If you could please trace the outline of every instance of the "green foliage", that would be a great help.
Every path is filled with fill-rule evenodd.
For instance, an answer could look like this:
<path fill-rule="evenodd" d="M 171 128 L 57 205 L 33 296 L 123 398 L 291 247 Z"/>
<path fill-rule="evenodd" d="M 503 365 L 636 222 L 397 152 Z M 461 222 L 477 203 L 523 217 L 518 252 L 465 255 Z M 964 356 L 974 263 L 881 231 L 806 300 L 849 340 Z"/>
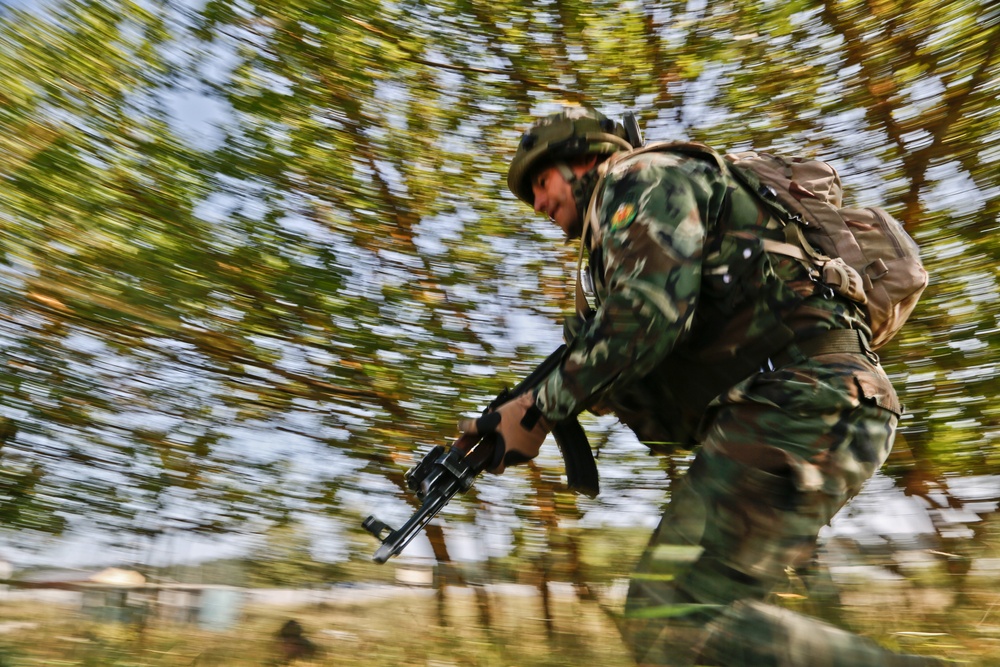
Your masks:
<path fill-rule="evenodd" d="M 312 553 L 312 541 L 302 525 L 295 524 L 279 524 L 267 530 L 262 537 L 262 545 L 251 551 L 246 561 L 251 585 L 263 587 L 277 587 L 300 588 L 316 585 L 328 585 L 329 581 L 325 575 L 328 568 L 314 559 Z"/>
<path fill-rule="evenodd" d="M 997 85 L 1000 18 L 992 3 L 974 0 L 734 2 L 723 3 L 464 0 L 321 0 L 209 0 L 200 10 L 125 0 L 53 0 L 44 12 L 8 11 L 0 20 L 0 318 L 1 522 L 16 529 L 58 533 L 88 517 L 102 527 L 154 540 L 176 532 L 260 532 L 311 511 L 354 525 L 361 506 L 402 497 L 403 473 L 424 449 L 452 437 L 457 414 L 477 410 L 503 385 L 522 375 L 558 338 L 557 318 L 570 307 L 572 251 L 505 191 L 504 170 L 525 124 L 564 103 L 587 103 L 611 114 L 637 109 L 649 139 L 698 139 L 722 149 L 771 148 L 833 158 L 859 204 L 886 203 L 922 244 L 933 281 L 912 322 L 884 356 L 910 410 L 900 440 L 928 464 L 901 457 L 891 470 L 907 484 L 942 483 L 945 475 L 991 472 L 996 462 L 998 308 L 996 221 L 1000 212 Z M 527 518 L 514 546 L 529 559 L 554 543 L 572 549 L 563 526 L 587 510 L 628 508 L 666 490 L 664 472 L 603 421 L 589 425 L 595 441 L 605 441 L 606 498 L 595 504 L 563 495 L 555 457 L 543 457 L 539 475 L 484 481 L 472 496 L 482 522 L 495 526 Z M 204 107 L 218 109 L 217 127 L 184 125 Z M 448 522 L 471 516 L 471 504 L 448 511 Z M 431 541 L 439 559 L 449 556 L 444 539 Z"/>

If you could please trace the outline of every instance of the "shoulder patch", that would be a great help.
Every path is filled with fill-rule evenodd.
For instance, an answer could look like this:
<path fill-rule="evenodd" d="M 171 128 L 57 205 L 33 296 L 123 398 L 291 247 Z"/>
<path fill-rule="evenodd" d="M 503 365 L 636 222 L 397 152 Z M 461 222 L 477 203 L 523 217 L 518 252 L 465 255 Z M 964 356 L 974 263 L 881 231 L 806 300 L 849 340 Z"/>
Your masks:
<path fill-rule="evenodd" d="M 623 202 L 617 209 L 611 217 L 610 223 L 612 231 L 620 230 L 629 226 L 635 218 L 637 214 L 637 208 L 635 204 L 631 202 Z"/>

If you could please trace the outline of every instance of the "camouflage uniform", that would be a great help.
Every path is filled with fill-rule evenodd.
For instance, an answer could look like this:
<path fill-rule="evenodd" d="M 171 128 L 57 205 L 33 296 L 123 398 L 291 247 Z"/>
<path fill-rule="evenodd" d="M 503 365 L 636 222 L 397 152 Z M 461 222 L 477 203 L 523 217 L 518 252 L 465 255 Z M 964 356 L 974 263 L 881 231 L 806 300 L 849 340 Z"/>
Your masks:
<path fill-rule="evenodd" d="M 699 446 L 687 476 L 672 490 L 671 501 L 632 579 L 626 609 L 625 636 L 641 665 L 857 666 L 936 663 L 889 653 L 867 640 L 809 618 L 761 603 L 790 567 L 801 566 L 812 557 L 818 533 L 889 455 L 900 410 L 894 389 L 863 341 L 871 334 L 857 305 L 824 295 L 797 260 L 763 252 L 761 237 L 784 238 L 752 194 L 733 180 L 710 154 L 679 148 L 677 152 L 647 152 L 614 159 L 596 195 L 597 225 L 586 236 L 598 309 L 573 334 L 563 365 L 539 386 L 536 405 L 553 422 L 587 409 L 610 409 L 653 449 Z M 854 340 L 855 351 L 809 353 L 806 342 L 833 332 Z"/>

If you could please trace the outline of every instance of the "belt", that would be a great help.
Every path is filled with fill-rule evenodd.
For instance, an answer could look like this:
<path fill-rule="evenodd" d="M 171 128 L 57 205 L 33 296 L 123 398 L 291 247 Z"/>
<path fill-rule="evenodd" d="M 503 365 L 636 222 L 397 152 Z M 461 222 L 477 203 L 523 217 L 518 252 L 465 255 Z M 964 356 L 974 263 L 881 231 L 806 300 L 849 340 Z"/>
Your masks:
<path fill-rule="evenodd" d="M 773 370 L 794 363 L 801 362 L 809 358 L 827 354 L 843 353 L 864 355 L 873 363 L 877 365 L 880 357 L 870 348 L 867 338 L 862 331 L 851 329 L 834 329 L 800 341 L 795 341 L 779 352 L 770 356 L 761 370 Z"/>

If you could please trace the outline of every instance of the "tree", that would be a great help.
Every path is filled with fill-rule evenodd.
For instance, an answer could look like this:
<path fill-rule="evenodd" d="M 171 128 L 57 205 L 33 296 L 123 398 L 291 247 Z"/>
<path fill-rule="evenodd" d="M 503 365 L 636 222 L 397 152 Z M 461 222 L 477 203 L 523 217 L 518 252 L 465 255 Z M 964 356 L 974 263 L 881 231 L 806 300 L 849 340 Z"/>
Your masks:
<path fill-rule="evenodd" d="M 316 561 L 312 553 L 312 540 L 307 529 L 300 523 L 276 524 L 266 530 L 261 537 L 261 544 L 251 551 L 247 560 L 248 576 L 251 584 L 264 587 L 297 588 L 326 584 L 325 575 L 328 568 L 326 564 Z"/>
<path fill-rule="evenodd" d="M 123 0 L 62 0 L 37 13 L 10 11 L 0 21 L 0 82 L 2 269 L 3 416 L 18 427 L 2 448 L 4 493 L 0 515 L 15 526 L 57 531 L 78 514 L 126 531 L 258 529 L 312 508 L 345 518 L 374 497 L 402 496 L 404 471 L 426 447 L 452 435 L 457 413 L 476 411 L 504 384 L 524 374 L 558 339 L 557 319 L 571 304 L 573 249 L 553 247 L 557 234 L 506 193 L 503 175 L 524 125 L 566 102 L 591 104 L 613 115 L 635 108 L 650 139 L 698 139 L 724 150 L 753 148 L 803 152 L 834 160 L 858 204 L 885 203 L 921 243 L 933 281 L 911 323 L 883 357 L 911 410 L 900 438 L 926 463 L 901 462 L 893 473 L 911 489 L 990 468 L 997 454 L 997 372 L 990 353 L 997 344 L 997 243 L 990 234 L 1000 210 L 997 79 L 1000 10 L 988 1 L 804 0 L 782 3 L 431 0 L 427 1 L 211 0 L 198 10 Z M 217 141 L 190 142 L 178 132 L 170 101 L 181 91 L 225 110 Z M 530 501 L 539 491 L 517 480 L 488 481 L 472 502 L 496 503 L 498 488 Z M 612 478 L 642 450 L 614 446 L 601 461 Z M 439 527 L 431 539 L 439 559 L 449 554 Z M 659 468 L 648 474 L 651 488 L 667 487 Z M 449 509 L 448 519 L 467 518 L 471 504 Z"/>

